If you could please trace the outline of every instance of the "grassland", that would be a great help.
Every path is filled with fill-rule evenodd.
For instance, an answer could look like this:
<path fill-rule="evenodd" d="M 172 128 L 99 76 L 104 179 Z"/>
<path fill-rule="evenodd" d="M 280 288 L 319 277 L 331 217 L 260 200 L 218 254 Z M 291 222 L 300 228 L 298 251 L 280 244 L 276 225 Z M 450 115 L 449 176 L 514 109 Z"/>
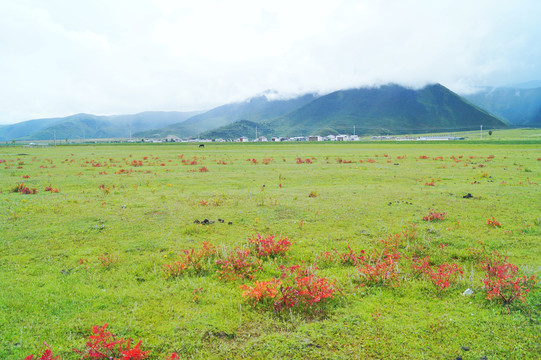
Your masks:
<path fill-rule="evenodd" d="M 342 358 L 462 359 L 535 359 L 541 354 L 541 290 L 536 285 L 527 296 L 527 302 L 515 301 L 509 305 L 487 300 L 483 284 L 484 272 L 478 265 L 478 251 L 500 252 L 526 276 L 541 275 L 541 160 L 541 145 L 443 143 L 439 144 L 343 144 L 209 144 L 202 150 L 193 145 L 138 145 L 62 146 L 37 149 L 14 147 L 0 148 L 0 238 L 0 359 L 17 359 L 43 352 L 45 342 L 64 359 L 80 359 L 71 349 L 84 349 L 92 325 L 105 325 L 119 337 L 140 340 L 152 359 L 164 359 L 174 351 L 182 358 Z M 180 252 L 210 241 L 222 257 L 235 247 L 246 247 L 252 234 L 287 236 L 293 244 L 286 257 L 263 259 L 258 281 L 280 276 L 279 265 L 313 264 L 323 251 L 374 253 L 391 234 L 415 233 L 396 247 L 401 256 L 397 261 L 398 279 L 392 283 L 365 284 L 358 267 L 334 261 L 317 263 L 317 274 L 331 280 L 337 290 L 328 300 L 309 309 L 299 308 L 277 313 L 263 304 L 255 307 L 242 296 L 241 284 L 253 285 L 255 280 L 222 281 L 213 260 L 207 261 L 205 271 L 167 278 L 163 266 L 179 259 Z M 429 256 L 431 264 L 456 263 L 464 270 L 446 289 L 438 291 L 428 278 L 414 275 L 410 266 L 414 255 Z M 446 212 L 442 221 L 422 221 L 429 212 Z M 21 183 L 38 193 L 29 195 L 11 191 Z M 194 220 L 215 220 L 210 225 L 194 224 Z M 502 227 L 486 225 L 493 217 Z M 461 295 L 468 287 L 475 292 L 470 296 Z M 44 190 L 48 185 L 59 192 Z"/>

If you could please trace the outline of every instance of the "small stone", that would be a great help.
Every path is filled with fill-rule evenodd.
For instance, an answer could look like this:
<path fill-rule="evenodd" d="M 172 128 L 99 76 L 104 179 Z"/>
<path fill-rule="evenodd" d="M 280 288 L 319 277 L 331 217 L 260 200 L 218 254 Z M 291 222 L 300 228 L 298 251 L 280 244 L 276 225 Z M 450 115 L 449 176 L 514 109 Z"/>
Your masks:
<path fill-rule="evenodd" d="M 194 224 L 200 224 L 200 222 L 197 218 L 195 221 L 194 219 Z"/>
<path fill-rule="evenodd" d="M 469 296 L 473 294 L 473 290 L 469 288 L 465 290 L 462 295 L 465 296 Z"/>
<path fill-rule="evenodd" d="M 465 351 L 469 351 L 470 350 L 469 347 L 463 346 L 462 345 L 461 350 Z"/>
<path fill-rule="evenodd" d="M 223 219 L 219 219 L 217 220 L 221 223 L 224 223 L 224 220 Z"/>
<path fill-rule="evenodd" d="M 458 356 L 454 359 L 457 360 L 463 360 L 462 357 Z"/>
<path fill-rule="evenodd" d="M 229 220 L 228 225 L 232 225 L 233 223 L 234 222 L 230 221 Z"/>
<path fill-rule="evenodd" d="M 463 196 L 463 198 L 472 198 L 473 197 L 471 193 L 467 193 L 469 194 Z"/>

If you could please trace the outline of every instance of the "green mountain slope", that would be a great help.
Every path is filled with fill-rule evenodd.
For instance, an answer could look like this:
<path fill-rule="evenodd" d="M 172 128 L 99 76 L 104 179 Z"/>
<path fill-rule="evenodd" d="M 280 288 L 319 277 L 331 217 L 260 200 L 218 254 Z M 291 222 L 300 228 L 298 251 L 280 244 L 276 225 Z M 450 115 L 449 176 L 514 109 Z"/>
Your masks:
<path fill-rule="evenodd" d="M 15 140 L 49 140 L 54 138 L 61 139 L 103 138 L 128 137 L 135 132 L 155 128 L 160 128 L 170 124 L 181 122 L 201 112 L 158 112 L 145 112 L 137 114 L 106 116 L 99 116 L 88 114 L 78 114 L 61 118 L 54 118 L 30 120 L 10 125 L 0 127 L 0 141 Z"/>
<path fill-rule="evenodd" d="M 192 117 L 181 123 L 168 126 L 162 129 L 142 132 L 135 134 L 136 137 L 163 137 L 171 134 L 183 137 L 202 135 L 206 131 L 230 124 L 239 120 L 246 120 L 256 122 L 267 121 L 286 114 L 314 100 L 317 96 L 313 94 L 307 94 L 292 99 L 276 100 L 268 100 L 266 96 L 261 96 L 255 97 L 243 102 L 223 105 L 201 114 Z"/>
<path fill-rule="evenodd" d="M 205 132 L 201 134 L 201 138 L 214 139 L 221 138 L 227 140 L 234 140 L 242 136 L 245 136 L 252 140 L 256 137 L 256 129 L 258 136 L 269 136 L 274 130 L 265 123 L 261 123 L 245 120 L 240 120 L 233 123 L 211 130 Z"/>
<path fill-rule="evenodd" d="M 480 91 L 474 94 L 464 95 L 467 100 L 495 115 L 506 120 L 513 126 L 522 126 L 541 127 L 541 87 L 533 88 L 527 88 L 523 86 L 521 87 L 503 87 L 491 88 L 493 87 L 484 88 Z M 537 81 L 531 83 L 539 85 Z"/>
<path fill-rule="evenodd" d="M 346 133 L 352 133 L 355 127 L 356 134 L 377 134 L 467 130 L 476 129 L 481 125 L 485 128 L 503 128 L 508 127 L 505 123 L 469 103 L 456 94 L 439 84 L 427 86 L 419 90 L 415 90 L 396 85 L 387 85 L 376 88 L 364 88 L 338 91 L 321 97 L 302 107 L 278 119 L 268 122 L 277 135 L 287 136 L 304 135 L 327 135 L 331 132 Z"/>

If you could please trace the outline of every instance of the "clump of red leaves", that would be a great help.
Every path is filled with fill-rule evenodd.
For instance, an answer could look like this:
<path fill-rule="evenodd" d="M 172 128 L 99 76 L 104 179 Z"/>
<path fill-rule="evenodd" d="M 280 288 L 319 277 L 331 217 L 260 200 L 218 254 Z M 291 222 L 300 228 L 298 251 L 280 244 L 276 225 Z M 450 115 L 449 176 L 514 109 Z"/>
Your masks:
<path fill-rule="evenodd" d="M 199 170 L 199 172 L 208 172 L 209 170 L 207 168 L 203 166 L 203 168 L 202 166 Z"/>
<path fill-rule="evenodd" d="M 97 258 L 100 260 L 102 267 L 108 269 L 113 266 L 114 266 L 118 263 L 119 259 L 119 256 L 115 256 L 111 254 L 106 253 L 101 255 Z"/>
<path fill-rule="evenodd" d="M 501 227 L 501 225 L 498 221 L 497 222 L 493 216 L 492 219 L 488 219 L 487 221 L 487 225 L 489 226 L 496 227 Z"/>
<path fill-rule="evenodd" d="M 328 299 L 333 298 L 333 295 L 336 290 L 334 283 L 325 277 L 316 276 L 314 273 L 317 268 L 303 268 L 299 265 L 288 267 L 280 266 L 281 275 L 279 279 L 272 279 L 268 281 L 256 282 L 254 286 L 242 285 L 243 292 L 241 296 L 253 301 L 254 306 L 261 304 L 272 305 L 275 312 L 279 312 L 285 309 L 295 308 L 305 310 L 312 309 L 317 305 L 324 303 Z"/>
<path fill-rule="evenodd" d="M 535 275 L 529 277 L 525 276 L 519 277 L 517 266 L 508 262 L 507 257 L 495 251 L 488 254 L 484 248 L 482 250 L 474 251 L 474 256 L 478 258 L 479 263 L 485 272 L 484 286 L 487 293 L 487 300 L 499 301 L 504 304 L 508 305 L 516 299 L 522 301 L 526 301 L 526 296 L 537 281 Z"/>
<path fill-rule="evenodd" d="M 55 360 L 60 359 L 60 356 L 54 356 L 50 347 L 45 343 L 43 344 L 47 347 L 46 348 L 40 358 L 40 360 Z M 34 355 L 30 355 L 24 358 L 26 359 L 23 360 L 32 360 L 34 359 Z"/>
<path fill-rule="evenodd" d="M 328 251 L 322 252 L 316 256 L 316 263 L 320 265 L 325 266 L 330 265 L 334 263 L 339 263 L 346 266 L 351 265 L 356 266 L 360 264 L 365 262 L 364 250 L 361 250 L 358 255 L 348 246 L 349 251 L 342 253 L 338 252 L 335 248 L 332 252 Z"/>
<path fill-rule="evenodd" d="M 444 212 L 438 212 L 430 211 L 428 215 L 423 217 L 423 220 L 426 221 L 432 221 L 443 220 L 445 217 L 446 213 Z"/>
<path fill-rule="evenodd" d="M 50 184 L 49 186 L 45 187 L 44 191 L 46 192 L 57 193 L 59 192 L 59 189 L 57 188 L 52 188 Z"/>
<path fill-rule="evenodd" d="M 291 243 L 287 237 L 283 237 L 279 238 L 275 235 L 263 236 L 259 234 L 254 234 L 249 242 L 254 249 L 258 257 L 268 257 L 285 256 L 287 252 L 291 248 Z"/>
<path fill-rule="evenodd" d="M 220 259 L 216 260 L 216 264 L 220 266 L 218 272 L 220 280 L 233 281 L 239 279 L 253 279 L 256 273 L 261 270 L 261 264 L 259 260 L 253 258 L 249 250 L 236 248 L 230 252 L 230 254 L 224 259 Z"/>
<path fill-rule="evenodd" d="M 398 262 L 401 256 L 399 252 L 395 248 L 391 247 L 392 248 L 384 248 L 380 255 L 376 249 L 374 252 L 374 256 L 370 259 L 359 266 L 357 269 L 361 277 L 361 282 L 360 286 L 383 284 L 397 285 L 399 282 L 399 275 Z"/>
<path fill-rule="evenodd" d="M 438 292 L 448 289 L 451 281 L 455 280 L 459 275 L 464 273 L 461 267 L 454 263 L 450 264 L 445 263 L 438 266 L 436 270 L 432 269 L 432 268 L 429 264 L 429 257 L 427 256 L 421 260 L 420 265 L 416 260 L 411 266 L 411 268 L 414 273 L 422 274 L 428 277 L 436 288 Z"/>
<path fill-rule="evenodd" d="M 29 188 L 24 185 L 24 183 L 21 183 L 12 188 L 11 191 L 12 192 L 23 194 L 37 194 L 37 189 L 33 188 Z"/>
<path fill-rule="evenodd" d="M 194 247 L 188 250 L 183 250 L 180 254 L 180 259 L 171 264 L 166 264 L 163 266 L 163 270 L 168 278 L 182 275 L 184 272 L 189 271 L 198 274 L 206 272 L 210 264 L 209 260 L 213 258 L 216 254 L 216 248 L 210 242 L 202 242 L 200 249 L 196 251 Z"/>
<path fill-rule="evenodd" d="M 86 349 L 82 351 L 81 350 L 73 349 L 74 352 L 81 354 L 83 359 L 98 359 L 133 360 L 139 360 L 148 358 L 148 351 L 144 351 L 140 349 L 141 341 L 139 341 L 135 347 L 130 347 L 131 339 L 125 340 L 122 338 L 116 340 L 114 335 L 105 328 L 109 325 L 106 323 L 101 327 L 95 325 L 92 329 L 92 335 L 89 336 L 89 340 L 86 344 Z M 124 343 L 126 344 L 125 348 L 121 348 Z"/>

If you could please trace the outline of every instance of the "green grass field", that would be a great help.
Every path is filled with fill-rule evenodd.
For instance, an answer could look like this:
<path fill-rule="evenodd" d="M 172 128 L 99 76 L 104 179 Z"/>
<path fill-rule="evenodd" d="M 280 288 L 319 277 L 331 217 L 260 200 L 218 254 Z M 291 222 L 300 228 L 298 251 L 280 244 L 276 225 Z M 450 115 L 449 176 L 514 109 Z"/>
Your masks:
<path fill-rule="evenodd" d="M 138 340 L 151 359 L 165 359 L 175 352 L 182 358 L 456 359 L 536 359 L 541 355 L 541 291 L 538 284 L 526 295 L 526 301 L 516 300 L 508 304 L 488 299 L 483 282 L 486 276 L 479 260 L 497 251 L 519 268 L 517 276 L 541 276 L 541 146 L 537 144 L 389 143 L 283 144 L 209 144 L 202 150 L 193 144 L 66 146 L 40 148 L 0 147 L 0 359 L 22 359 L 30 354 L 42 355 L 46 342 L 61 359 L 81 359 L 72 349 L 84 350 L 93 325 L 104 325 L 119 338 Z M 256 305 L 244 296 L 241 286 L 280 277 L 279 265 L 310 267 L 317 277 L 327 279 L 335 292 L 310 306 L 296 306 L 276 312 L 271 298 Z M 254 234 L 286 236 L 292 243 L 287 255 L 261 259 L 261 269 L 253 279 L 221 280 L 215 260 L 225 258 L 235 248 L 250 248 L 249 240 Z M 168 277 L 163 266 L 182 259 L 182 250 L 199 249 L 202 242 L 210 242 L 217 251 L 213 258 L 204 258 L 201 271 L 186 271 L 176 277 Z M 416 273 L 410 266 L 428 255 L 432 269 L 442 264 L 457 264 L 463 270 L 450 279 L 448 288 L 437 288 L 428 276 Z M 394 265 L 383 273 L 383 281 L 368 281 L 363 270 L 383 259 L 385 247 L 395 253 Z M 366 258 L 355 265 L 340 262 L 340 255 L 351 251 L 360 256 L 363 249 Z M 441 221 L 423 221 L 430 212 L 446 214 Z M 36 195 L 12 192 L 21 183 Z M 207 225 L 193 223 L 206 219 L 216 221 Z M 469 287 L 474 295 L 461 295 Z M 500 226 L 486 224 L 493 218 Z M 400 239 L 389 248 L 390 239 Z M 393 279 L 384 278 L 391 271 Z"/>

